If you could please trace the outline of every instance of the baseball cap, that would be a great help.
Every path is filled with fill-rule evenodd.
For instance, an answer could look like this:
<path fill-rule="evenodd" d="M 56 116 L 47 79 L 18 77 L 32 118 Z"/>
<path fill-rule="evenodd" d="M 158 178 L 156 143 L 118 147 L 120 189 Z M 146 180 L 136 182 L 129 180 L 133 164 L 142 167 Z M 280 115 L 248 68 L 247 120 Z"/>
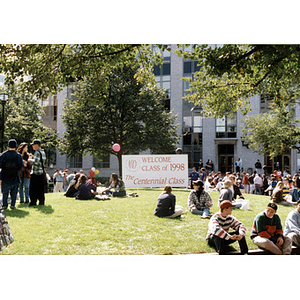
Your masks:
<path fill-rule="evenodd" d="M 193 181 L 194 186 L 195 185 L 197 185 L 203 187 L 204 185 L 204 183 L 199 179 L 195 181 Z"/>
<path fill-rule="evenodd" d="M 32 140 L 34 141 L 30 144 L 31 146 L 35 144 L 40 145 L 41 145 L 41 141 L 38 139 L 34 139 L 36 140 Z"/>
<path fill-rule="evenodd" d="M 270 208 L 271 208 L 276 212 L 278 208 L 276 204 L 272 202 L 271 202 L 266 206 Z"/>
<path fill-rule="evenodd" d="M 221 211 L 222 210 L 226 208 L 233 207 L 235 207 L 235 204 L 233 204 L 228 200 L 223 200 L 220 204 Z"/>
<path fill-rule="evenodd" d="M 10 148 L 16 148 L 17 144 L 16 140 L 15 139 L 11 139 L 10 141 L 9 139 L 8 146 Z"/>

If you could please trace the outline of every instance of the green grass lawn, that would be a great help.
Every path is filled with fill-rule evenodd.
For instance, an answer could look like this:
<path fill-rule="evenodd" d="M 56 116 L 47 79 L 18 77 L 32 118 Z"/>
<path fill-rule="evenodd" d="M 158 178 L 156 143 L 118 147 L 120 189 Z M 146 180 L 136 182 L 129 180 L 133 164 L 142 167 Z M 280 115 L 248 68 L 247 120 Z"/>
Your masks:
<path fill-rule="evenodd" d="M 15 210 L 7 209 L 5 213 L 15 240 L 9 247 L 3 250 L 0 254 L 29 255 L 43 255 L 47 254 L 56 255 L 66 254 L 71 255 L 115 254 L 119 255 L 168 254 L 187 254 L 194 253 L 215 252 L 205 241 L 209 221 L 189 212 L 180 219 L 169 219 L 159 218 L 153 215 L 157 200 L 157 198 L 163 189 L 128 189 L 127 192 L 137 192 L 140 197 L 132 198 L 113 198 L 107 201 L 98 201 L 94 200 L 82 201 L 64 197 L 62 193 L 56 193 L 46 194 L 46 206 L 29 207 L 24 204 L 18 204 Z M 257 249 L 250 239 L 250 234 L 253 220 L 256 215 L 264 209 L 269 201 L 269 196 L 246 195 L 246 199 L 250 200 L 251 210 L 234 210 L 233 214 L 248 227 L 246 235 L 249 249 Z M 178 204 L 188 211 L 187 198 L 190 190 L 180 189 L 173 189 Z M 284 225 L 287 213 L 295 208 L 279 206 L 278 212 Z M 211 210 L 214 214 L 219 209 L 217 204 L 218 192 L 210 192 L 214 204 Z M 233 246 L 238 250 L 238 243 Z"/>

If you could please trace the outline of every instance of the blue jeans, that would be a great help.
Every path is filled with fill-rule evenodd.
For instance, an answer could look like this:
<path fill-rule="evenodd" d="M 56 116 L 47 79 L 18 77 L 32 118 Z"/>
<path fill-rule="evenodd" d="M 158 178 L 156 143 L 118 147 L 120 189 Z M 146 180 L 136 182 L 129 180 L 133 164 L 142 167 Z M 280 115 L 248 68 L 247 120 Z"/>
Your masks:
<path fill-rule="evenodd" d="M 203 211 L 196 209 L 197 210 L 192 210 L 190 211 L 194 214 L 205 216 L 208 216 L 210 213 L 210 209 L 208 208 L 204 208 Z"/>
<path fill-rule="evenodd" d="M 18 182 L 13 183 L 3 182 L 2 180 L 1 190 L 2 188 L 3 200 L 3 207 L 6 208 L 7 208 L 8 204 L 7 202 L 8 196 L 9 192 L 10 193 L 11 199 L 11 207 L 14 207 L 16 202 L 16 200 L 19 184 Z"/>
<path fill-rule="evenodd" d="M 24 176 L 21 180 L 19 187 L 20 202 L 23 203 L 24 201 L 24 192 L 25 194 L 25 201 L 28 202 L 29 202 L 29 190 L 30 182 L 30 178 L 26 178 Z M 25 192 L 24 190 L 25 188 Z"/>

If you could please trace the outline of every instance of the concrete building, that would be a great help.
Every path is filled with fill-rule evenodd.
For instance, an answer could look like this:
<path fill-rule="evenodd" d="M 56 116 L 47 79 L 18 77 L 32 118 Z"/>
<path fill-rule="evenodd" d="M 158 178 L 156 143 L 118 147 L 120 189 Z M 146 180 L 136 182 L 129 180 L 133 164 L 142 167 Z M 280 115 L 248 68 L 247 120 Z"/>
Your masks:
<path fill-rule="evenodd" d="M 173 110 L 179 124 L 178 133 L 181 137 L 181 141 L 178 147 L 182 148 L 184 154 L 188 154 L 189 160 L 189 169 L 198 165 L 199 159 L 202 159 L 204 165 L 209 158 L 213 161 L 215 171 L 221 171 L 222 173 L 235 170 L 234 165 L 235 161 L 240 158 L 242 162 L 242 169 L 251 173 L 254 171 L 254 165 L 258 158 L 261 161 L 262 165 L 266 165 L 268 173 L 272 172 L 275 166 L 279 167 L 282 171 L 285 169 L 292 174 L 298 171 L 300 164 L 300 156 L 295 149 L 272 160 L 266 156 L 260 155 L 250 150 L 241 138 L 242 132 L 242 114 L 238 112 L 233 118 L 224 117 L 224 119 L 204 118 L 197 107 L 182 98 L 187 94 L 188 83 L 181 78 L 186 77 L 192 77 L 193 72 L 198 70 L 197 61 L 185 60 L 173 52 L 176 50 L 176 45 L 170 45 L 172 52 L 166 51 L 162 52 L 163 58 L 163 64 L 154 68 L 155 77 L 158 85 L 166 90 L 168 97 L 166 105 L 168 109 Z M 100 163 L 90 155 L 83 157 L 79 155 L 75 157 L 69 157 L 56 153 L 56 159 L 49 163 L 53 168 L 57 167 L 63 169 L 76 170 L 83 169 L 86 173 L 92 166 L 100 170 L 100 176 L 108 176 L 113 172 L 118 173 L 118 163 L 116 158 L 112 155 Z M 46 115 L 44 118 L 44 123 L 57 130 L 61 137 L 65 130 L 60 116 L 63 114 L 63 105 L 65 97 L 70 97 L 70 86 L 53 97 L 48 98 L 45 109 Z M 269 99 L 265 99 L 258 95 L 249 99 L 253 110 L 248 114 L 255 115 L 268 109 Z M 153 46 L 153 51 L 160 51 L 157 47 Z M 299 108 L 298 106 L 295 113 L 299 113 Z"/>

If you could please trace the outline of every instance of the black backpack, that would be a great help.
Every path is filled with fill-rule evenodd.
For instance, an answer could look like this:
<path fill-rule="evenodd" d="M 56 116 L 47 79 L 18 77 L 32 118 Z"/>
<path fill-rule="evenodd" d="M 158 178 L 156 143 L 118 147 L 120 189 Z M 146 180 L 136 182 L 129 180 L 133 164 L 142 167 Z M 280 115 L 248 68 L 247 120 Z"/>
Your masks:
<path fill-rule="evenodd" d="M 13 178 L 17 177 L 18 171 L 19 170 L 18 163 L 18 154 L 16 151 L 15 156 L 12 160 L 10 160 L 6 159 L 6 151 L 4 154 L 5 156 L 3 161 L 1 175 L 2 173 L 2 178 Z"/>

